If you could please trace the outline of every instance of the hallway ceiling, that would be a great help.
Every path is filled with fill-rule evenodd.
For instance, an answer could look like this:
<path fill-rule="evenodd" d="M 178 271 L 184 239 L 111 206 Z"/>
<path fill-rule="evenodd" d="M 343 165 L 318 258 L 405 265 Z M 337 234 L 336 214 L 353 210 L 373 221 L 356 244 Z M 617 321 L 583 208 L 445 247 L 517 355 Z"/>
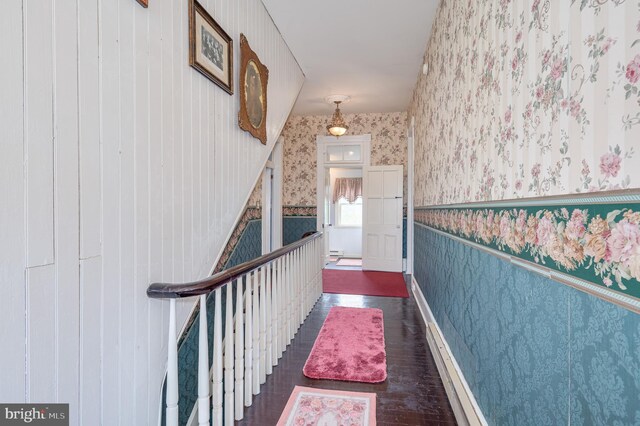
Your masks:
<path fill-rule="evenodd" d="M 262 0 L 306 75 L 306 80 L 293 110 L 293 114 L 331 114 L 334 108 L 323 100 L 329 94 L 343 94 L 351 96 L 351 100 L 340 108 L 346 113 L 405 111 L 407 107 L 418 75 L 421 70 L 422 59 L 439 0 L 326 0 L 322 1 L 296 0 Z"/>

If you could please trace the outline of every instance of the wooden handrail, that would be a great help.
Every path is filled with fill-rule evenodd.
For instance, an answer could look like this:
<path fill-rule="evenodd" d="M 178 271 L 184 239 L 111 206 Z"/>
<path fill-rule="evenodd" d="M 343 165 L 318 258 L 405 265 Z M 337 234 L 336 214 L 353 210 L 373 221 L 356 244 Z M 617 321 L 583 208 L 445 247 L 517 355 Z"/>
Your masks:
<path fill-rule="evenodd" d="M 313 234 L 293 243 L 249 261 L 243 263 L 198 281 L 178 284 L 166 283 L 154 283 L 149 286 L 147 290 L 148 297 L 159 299 L 170 299 L 183 298 L 207 294 L 238 278 L 243 275 L 264 265 L 303 246 L 309 242 L 319 238 L 322 234 L 320 231 Z"/>

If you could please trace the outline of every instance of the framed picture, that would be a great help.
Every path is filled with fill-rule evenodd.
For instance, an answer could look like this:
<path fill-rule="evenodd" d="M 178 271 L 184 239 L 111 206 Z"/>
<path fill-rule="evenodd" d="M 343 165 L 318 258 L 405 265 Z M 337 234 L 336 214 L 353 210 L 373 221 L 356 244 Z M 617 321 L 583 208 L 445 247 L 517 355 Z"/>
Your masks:
<path fill-rule="evenodd" d="M 138 3 L 145 8 L 148 8 L 148 0 L 137 0 Z"/>
<path fill-rule="evenodd" d="M 229 36 L 196 0 L 189 0 L 189 57 L 190 65 L 212 81 L 228 93 L 233 95 L 233 41 Z"/>
<path fill-rule="evenodd" d="M 266 130 L 267 106 L 267 93 L 268 71 L 267 67 L 261 63 L 256 54 L 250 47 L 245 35 L 241 33 L 240 38 L 241 59 L 240 72 L 240 100 L 239 123 L 240 128 L 249 132 L 256 138 L 260 140 L 262 144 L 266 145 L 267 141 Z"/>

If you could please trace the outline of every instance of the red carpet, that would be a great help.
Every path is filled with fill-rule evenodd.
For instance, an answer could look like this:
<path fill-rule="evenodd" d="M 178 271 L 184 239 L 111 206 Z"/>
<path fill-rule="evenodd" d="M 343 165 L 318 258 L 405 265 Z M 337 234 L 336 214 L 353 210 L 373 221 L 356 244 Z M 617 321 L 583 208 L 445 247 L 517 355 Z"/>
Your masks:
<path fill-rule="evenodd" d="M 387 377 L 386 366 L 386 358 L 384 338 L 383 313 L 381 309 L 369 308 L 333 307 L 325 320 L 303 369 L 304 376 L 314 379 L 323 379 L 377 383 L 384 381 Z"/>
<path fill-rule="evenodd" d="M 402 273 L 386 272 L 323 269 L 323 292 L 328 293 L 349 294 L 375 296 L 398 297 L 408 298 L 409 297 L 403 275 Z"/>

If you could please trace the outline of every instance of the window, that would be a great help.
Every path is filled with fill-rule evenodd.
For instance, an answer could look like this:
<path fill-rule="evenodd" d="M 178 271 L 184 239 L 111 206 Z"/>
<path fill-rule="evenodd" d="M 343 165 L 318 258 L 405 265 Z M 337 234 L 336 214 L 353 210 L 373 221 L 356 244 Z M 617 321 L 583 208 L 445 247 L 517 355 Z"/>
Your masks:
<path fill-rule="evenodd" d="M 327 162 L 355 162 L 359 163 L 362 162 L 362 145 L 328 145 L 327 148 Z"/>
<path fill-rule="evenodd" d="M 362 198 L 358 197 L 354 203 L 349 203 L 345 198 L 340 198 L 336 204 L 336 210 L 337 226 L 348 227 L 362 227 Z"/>

